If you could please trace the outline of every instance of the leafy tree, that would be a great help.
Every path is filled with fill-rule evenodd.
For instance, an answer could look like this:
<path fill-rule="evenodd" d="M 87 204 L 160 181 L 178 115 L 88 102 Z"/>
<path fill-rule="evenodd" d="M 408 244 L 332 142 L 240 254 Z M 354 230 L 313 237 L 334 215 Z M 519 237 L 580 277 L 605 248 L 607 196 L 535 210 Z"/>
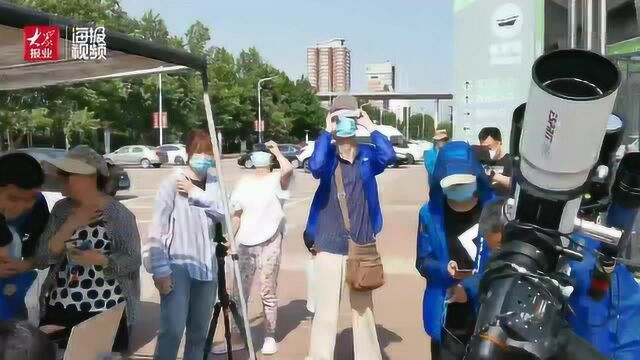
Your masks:
<path fill-rule="evenodd" d="M 71 111 L 70 116 L 65 125 L 64 130 L 66 142 L 66 147 L 68 150 L 71 146 L 71 140 L 73 135 L 75 134 L 79 136 L 81 143 L 85 140 L 86 133 L 90 131 L 95 130 L 100 127 L 100 121 L 94 118 L 94 114 L 88 111 L 86 107 L 82 110 L 78 111 Z"/>

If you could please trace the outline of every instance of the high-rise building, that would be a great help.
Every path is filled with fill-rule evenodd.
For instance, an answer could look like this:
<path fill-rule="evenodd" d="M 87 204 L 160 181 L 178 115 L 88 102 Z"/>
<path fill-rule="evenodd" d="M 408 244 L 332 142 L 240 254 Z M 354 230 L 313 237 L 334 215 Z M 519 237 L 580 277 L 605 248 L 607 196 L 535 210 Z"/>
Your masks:
<path fill-rule="evenodd" d="M 333 92 L 346 92 L 350 91 L 351 81 L 351 67 L 350 50 L 344 45 L 345 39 L 336 39 L 327 42 L 321 43 L 307 49 L 307 62 L 308 78 L 312 86 L 320 93 Z"/>
<path fill-rule="evenodd" d="M 367 65 L 366 69 L 368 92 L 393 92 L 396 87 L 396 70 L 394 65 L 390 63 L 384 63 L 382 64 L 373 64 Z"/>

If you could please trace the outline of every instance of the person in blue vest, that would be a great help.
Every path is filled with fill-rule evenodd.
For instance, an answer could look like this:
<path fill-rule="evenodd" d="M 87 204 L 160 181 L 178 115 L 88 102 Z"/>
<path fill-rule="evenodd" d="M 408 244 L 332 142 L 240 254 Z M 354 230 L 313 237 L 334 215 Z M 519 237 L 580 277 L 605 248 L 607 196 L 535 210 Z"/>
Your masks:
<path fill-rule="evenodd" d="M 583 262 L 572 262 L 571 267 L 571 276 L 575 281 L 575 288 L 569 300 L 570 305 L 574 311 L 574 315 L 569 316 L 568 320 L 574 332 L 587 341 L 600 352 L 614 360 L 640 360 L 640 333 L 637 329 L 640 322 L 640 285 L 634 277 L 633 273 L 625 265 L 618 263 L 610 276 L 610 284 L 608 289 L 601 299 L 594 299 L 590 294 L 594 269 L 597 260 L 592 251 L 601 247 L 600 243 L 584 236 L 574 236 L 574 238 L 585 246 Z"/>
<path fill-rule="evenodd" d="M 37 275 L 31 260 L 35 253 L 38 240 L 48 221 L 49 211 L 45 198 L 39 191 L 44 181 L 44 174 L 39 162 L 27 154 L 19 153 L 11 153 L 0 157 L 0 320 L 18 319 L 26 319 L 28 315 L 25 303 L 25 296 Z"/>
<path fill-rule="evenodd" d="M 448 134 L 446 129 L 436 130 L 433 140 L 433 144 L 432 148 L 424 152 L 424 165 L 427 171 L 429 182 L 432 176 L 434 169 L 438 152 L 449 140 Z"/>
<path fill-rule="evenodd" d="M 425 330 L 431 336 L 431 345 L 432 359 L 462 359 L 468 341 L 475 325 L 475 311 L 466 294 L 464 282 L 471 279 L 476 264 L 479 241 L 478 236 L 478 223 L 483 206 L 494 197 L 486 174 L 469 143 L 456 141 L 448 143 L 439 152 L 430 184 L 430 200 L 420 209 L 417 239 L 417 253 L 416 268 L 427 281 L 423 302 L 423 318 Z"/>

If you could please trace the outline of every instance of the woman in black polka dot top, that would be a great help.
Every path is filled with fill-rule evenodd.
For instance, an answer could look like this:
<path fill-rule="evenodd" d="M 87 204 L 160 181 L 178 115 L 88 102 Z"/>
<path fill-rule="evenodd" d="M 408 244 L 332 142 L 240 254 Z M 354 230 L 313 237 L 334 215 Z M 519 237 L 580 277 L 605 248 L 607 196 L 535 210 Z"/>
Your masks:
<path fill-rule="evenodd" d="M 73 326 L 123 302 L 128 304 L 116 337 L 113 351 L 128 352 L 129 329 L 135 318 L 135 304 L 139 298 L 140 241 L 135 218 L 124 206 L 101 191 L 108 172 L 107 166 L 102 157 L 86 146 L 72 149 L 65 159 L 53 164 L 64 181 L 64 194 L 67 198 L 58 202 L 52 211 L 50 221 L 39 243 L 44 244 L 38 252 L 39 266 L 51 265 L 48 277 L 43 286 L 41 308 L 45 312 L 40 325 L 52 324 L 64 326 L 66 330 L 54 335 L 64 345 Z"/>

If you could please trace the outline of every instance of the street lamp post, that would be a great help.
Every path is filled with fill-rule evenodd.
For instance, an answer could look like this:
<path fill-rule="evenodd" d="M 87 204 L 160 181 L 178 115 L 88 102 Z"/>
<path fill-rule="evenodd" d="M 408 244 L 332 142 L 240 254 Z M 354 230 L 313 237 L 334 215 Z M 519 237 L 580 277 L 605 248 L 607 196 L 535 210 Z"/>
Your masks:
<path fill-rule="evenodd" d="M 261 115 L 261 95 L 262 83 L 265 82 L 270 81 L 274 78 L 270 77 L 267 77 L 269 78 L 264 78 L 259 80 L 257 85 L 258 99 L 258 142 L 261 143 L 263 142 L 262 133 L 263 125 Z"/>
<path fill-rule="evenodd" d="M 308 144 L 309 140 L 309 131 L 311 130 L 305 130 L 305 143 Z"/>
<path fill-rule="evenodd" d="M 158 73 L 159 77 L 158 79 L 159 85 L 158 87 L 159 91 L 159 111 L 158 115 L 159 133 L 159 144 L 163 146 L 163 127 L 162 106 L 162 73 Z"/>

